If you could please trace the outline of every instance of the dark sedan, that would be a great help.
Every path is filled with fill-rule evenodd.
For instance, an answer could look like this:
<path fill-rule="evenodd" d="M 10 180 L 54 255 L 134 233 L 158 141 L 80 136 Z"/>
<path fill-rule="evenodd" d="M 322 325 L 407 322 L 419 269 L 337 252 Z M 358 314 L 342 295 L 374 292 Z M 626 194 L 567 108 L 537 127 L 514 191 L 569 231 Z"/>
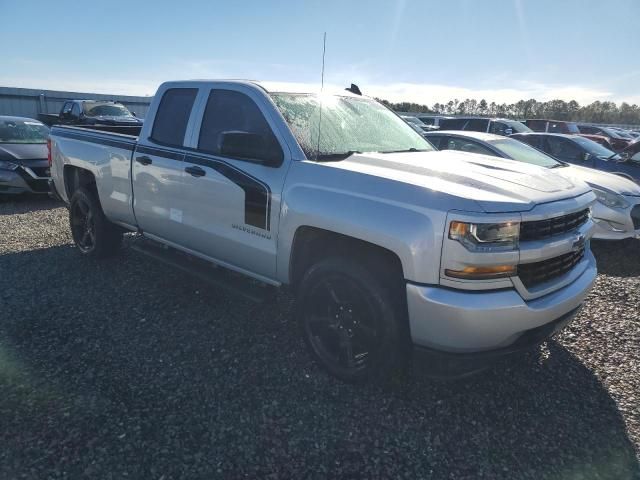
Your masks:
<path fill-rule="evenodd" d="M 28 118 L 5 116 L 0 116 L 0 194 L 41 193 L 48 193 L 48 187 L 49 171 L 47 141 L 49 130 L 45 125 L 38 121 Z"/>
<path fill-rule="evenodd" d="M 531 133 L 527 134 L 519 134 L 512 136 L 562 161 L 621 175 L 640 183 L 640 163 L 629 157 L 625 157 L 581 136 L 546 133 Z"/>

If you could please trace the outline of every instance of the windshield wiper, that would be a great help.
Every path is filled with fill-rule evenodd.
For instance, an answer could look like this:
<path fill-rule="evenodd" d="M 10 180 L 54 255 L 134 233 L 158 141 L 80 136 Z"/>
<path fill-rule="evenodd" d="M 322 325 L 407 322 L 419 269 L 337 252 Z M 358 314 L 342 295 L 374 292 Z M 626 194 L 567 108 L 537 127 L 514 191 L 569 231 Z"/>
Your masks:
<path fill-rule="evenodd" d="M 430 150 L 424 149 L 417 149 L 412 147 L 412 148 L 407 149 L 403 149 L 386 151 L 381 151 L 377 153 L 381 153 L 386 154 L 393 153 L 398 153 L 417 152 L 425 152 Z"/>
<path fill-rule="evenodd" d="M 547 167 L 551 169 L 558 168 L 567 167 L 569 165 L 565 163 L 558 163 L 549 167 Z"/>
<path fill-rule="evenodd" d="M 317 155 L 315 159 L 317 161 L 340 161 L 345 159 L 355 154 L 363 153 L 355 150 L 349 150 L 349 151 L 338 153 L 325 153 Z"/>

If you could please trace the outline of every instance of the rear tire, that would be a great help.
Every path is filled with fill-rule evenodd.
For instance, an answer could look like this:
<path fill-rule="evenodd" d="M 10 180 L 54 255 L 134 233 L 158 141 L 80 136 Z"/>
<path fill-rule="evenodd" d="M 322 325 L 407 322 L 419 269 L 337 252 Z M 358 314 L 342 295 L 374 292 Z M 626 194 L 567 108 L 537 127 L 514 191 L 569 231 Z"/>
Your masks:
<path fill-rule="evenodd" d="M 112 256 L 120 249 L 122 242 L 122 230 L 108 220 L 105 216 L 96 193 L 84 187 L 80 187 L 74 193 L 71 199 L 69 211 L 70 228 L 74 242 L 82 254 L 88 257 L 101 258 Z"/>
<path fill-rule="evenodd" d="M 403 310 L 394 299 L 392 289 L 386 287 L 382 281 L 357 262 L 345 257 L 331 257 L 319 261 L 308 268 L 300 283 L 296 300 L 296 314 L 298 323 L 304 339 L 317 362 L 332 375 L 347 382 L 359 382 L 371 380 L 391 380 L 395 374 L 403 374 L 406 366 L 407 346 L 403 325 L 405 320 Z"/>

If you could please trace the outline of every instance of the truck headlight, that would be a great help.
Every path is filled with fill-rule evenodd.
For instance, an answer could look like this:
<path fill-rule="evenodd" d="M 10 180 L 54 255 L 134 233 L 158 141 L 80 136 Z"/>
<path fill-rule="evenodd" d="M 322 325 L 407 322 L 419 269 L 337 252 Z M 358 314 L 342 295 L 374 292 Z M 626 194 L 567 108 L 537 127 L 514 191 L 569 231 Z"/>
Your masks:
<path fill-rule="evenodd" d="M 623 209 L 628 208 L 630 204 L 621 195 L 591 187 L 596 196 L 598 201 L 604 205 L 610 208 L 614 208 Z"/>
<path fill-rule="evenodd" d="M 516 248 L 518 243 L 520 227 L 519 222 L 494 223 L 470 223 L 455 221 L 451 221 L 449 231 L 449 238 L 459 242 L 469 250 L 474 251 L 512 250 Z"/>
<path fill-rule="evenodd" d="M 3 170 L 16 170 L 18 167 L 18 165 L 7 161 L 0 160 L 0 169 Z"/>

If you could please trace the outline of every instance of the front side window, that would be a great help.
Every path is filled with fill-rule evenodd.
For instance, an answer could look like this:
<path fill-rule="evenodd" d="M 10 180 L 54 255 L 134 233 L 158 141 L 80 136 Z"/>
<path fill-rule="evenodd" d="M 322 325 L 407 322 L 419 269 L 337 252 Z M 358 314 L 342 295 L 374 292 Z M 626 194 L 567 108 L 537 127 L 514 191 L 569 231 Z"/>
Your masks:
<path fill-rule="evenodd" d="M 0 144 L 16 143 L 25 144 L 41 144 L 46 143 L 49 131 L 49 129 L 43 124 L 34 120 L 0 119 Z"/>
<path fill-rule="evenodd" d="M 491 140 L 488 142 L 493 146 L 513 159 L 518 161 L 549 168 L 553 168 L 562 164 L 549 156 L 534 148 L 520 141 L 509 138 L 503 138 L 505 139 Z"/>
<path fill-rule="evenodd" d="M 555 136 L 550 136 L 546 139 L 549 146 L 549 153 L 554 157 L 565 160 L 580 160 L 583 151 L 574 143 L 566 139 Z"/>
<path fill-rule="evenodd" d="M 159 143 L 171 146 L 182 146 L 183 144 L 188 122 L 191 112 L 198 90 L 193 88 L 173 88 L 166 91 L 163 96 L 155 116 L 151 139 Z"/>
<path fill-rule="evenodd" d="M 376 101 L 363 97 L 353 97 L 349 96 L 282 93 L 273 93 L 272 97 L 307 157 L 311 159 L 348 154 L 350 152 L 380 152 L 387 153 L 401 151 L 430 151 L 434 150 L 431 144 L 394 113 Z"/>
<path fill-rule="evenodd" d="M 213 154 L 244 160 L 267 161 L 274 164 L 281 162 L 283 157 L 282 149 L 266 119 L 254 101 L 244 93 L 231 90 L 215 89 L 210 92 L 203 118 L 199 136 L 198 149 Z"/>

